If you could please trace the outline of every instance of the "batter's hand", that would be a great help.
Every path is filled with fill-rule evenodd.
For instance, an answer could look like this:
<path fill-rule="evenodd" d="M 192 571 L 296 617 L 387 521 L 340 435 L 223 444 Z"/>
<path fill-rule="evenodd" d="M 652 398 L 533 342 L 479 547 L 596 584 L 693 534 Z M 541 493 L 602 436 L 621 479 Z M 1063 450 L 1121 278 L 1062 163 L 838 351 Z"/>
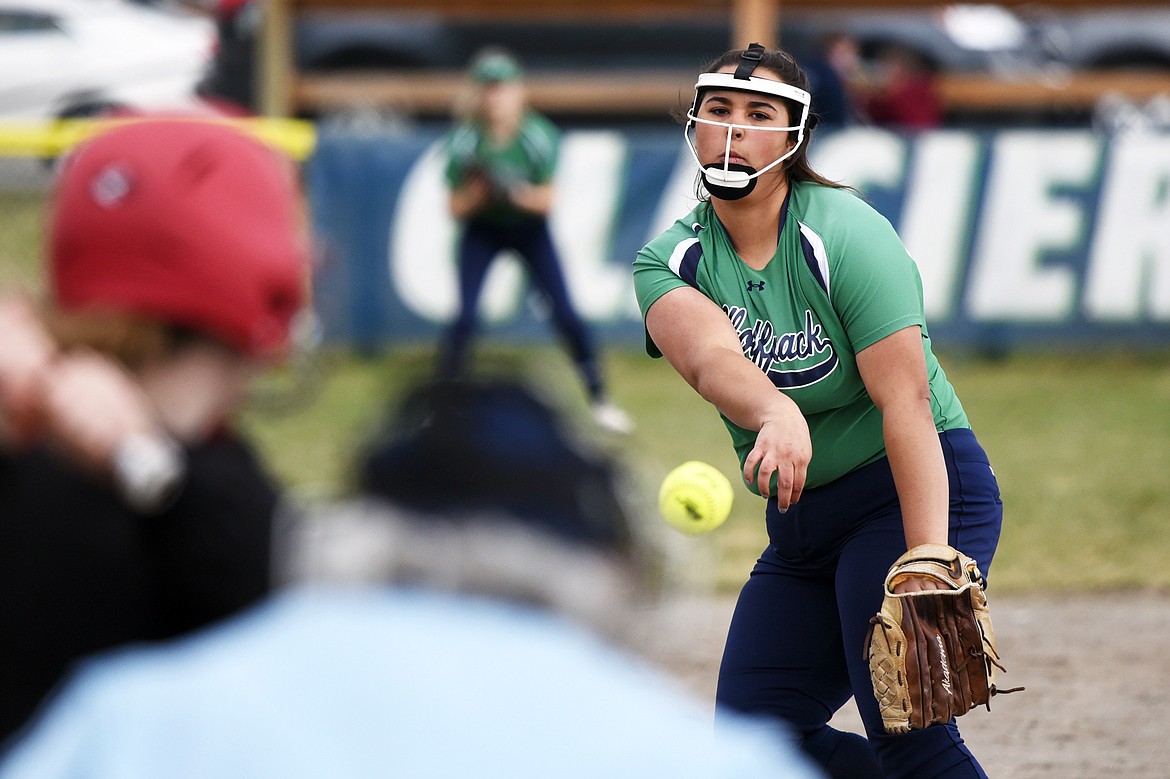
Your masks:
<path fill-rule="evenodd" d="M 159 429 L 151 403 L 135 379 L 113 360 L 93 352 L 71 352 L 56 360 L 47 373 L 44 389 L 44 422 L 46 442 L 90 470 L 101 473 L 110 473 L 117 447 L 132 436 L 156 434 Z"/>
<path fill-rule="evenodd" d="M 759 493 L 765 497 L 776 497 L 779 509 L 785 511 L 800 498 L 807 476 L 807 469 L 813 452 L 807 423 L 794 403 L 790 409 L 781 409 L 775 416 L 768 418 L 760 428 L 753 448 L 746 457 L 744 465 L 744 478 L 749 485 L 758 481 Z"/>
<path fill-rule="evenodd" d="M 19 445 L 36 437 L 40 423 L 42 391 L 45 375 L 56 354 L 56 345 L 41 323 L 30 300 L 19 294 L 9 293 L 0 297 L 0 439 Z"/>

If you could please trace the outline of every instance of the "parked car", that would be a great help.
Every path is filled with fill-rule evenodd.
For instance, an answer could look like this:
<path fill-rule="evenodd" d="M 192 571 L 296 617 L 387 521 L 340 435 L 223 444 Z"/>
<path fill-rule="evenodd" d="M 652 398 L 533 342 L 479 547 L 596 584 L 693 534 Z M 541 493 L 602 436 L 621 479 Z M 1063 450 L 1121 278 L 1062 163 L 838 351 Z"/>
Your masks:
<path fill-rule="evenodd" d="M 691 73 L 726 48 L 731 37 L 729 17 L 627 17 L 611 20 L 476 19 L 432 13 L 383 12 L 368 5 L 359 10 L 313 8 L 294 15 L 294 51 L 297 70 L 305 73 L 368 70 L 416 70 L 451 71 L 463 68 L 478 49 L 491 44 L 512 49 L 533 74 L 570 71 L 634 73 L 644 71 Z M 914 57 L 927 70 L 942 74 L 985 76 L 1013 81 L 1043 79 L 1076 70 L 1134 65 L 1170 68 L 1170 10 L 1132 8 L 1045 10 L 1038 6 L 1007 7 L 989 3 L 951 3 L 934 6 L 880 9 L 794 8 L 783 12 L 777 39 L 800 57 L 813 56 L 827 35 L 844 34 L 856 42 L 864 64 L 873 67 L 884 51 L 895 48 Z M 234 75 L 241 94 L 252 87 L 252 75 L 240 69 L 247 56 L 232 57 L 232 50 L 251 52 L 255 35 L 241 33 L 232 46 L 222 46 L 216 71 L 222 84 Z"/>
<path fill-rule="evenodd" d="M 195 88 L 207 70 L 215 49 L 215 27 L 208 17 L 192 12 L 134 4 L 123 0 L 0 0 L 0 120 L 33 120 L 96 114 L 115 108 L 144 109 L 183 109 L 196 104 Z"/>
<path fill-rule="evenodd" d="M 691 74 L 726 49 L 731 38 L 730 17 L 585 19 L 577 20 L 445 17 L 442 13 L 403 13 L 366 6 L 359 9 L 310 8 L 294 14 L 293 45 L 296 70 L 305 74 L 361 71 L 454 71 L 464 68 L 479 49 L 492 44 L 512 50 L 533 74 L 553 74 L 557 72 Z M 956 24 L 945 25 L 946 15 L 911 10 L 856 13 L 785 12 L 779 41 L 800 56 L 813 51 L 824 36 L 835 31 L 855 38 L 863 56 L 874 59 L 893 43 L 917 56 L 928 68 L 952 71 L 986 71 L 1013 67 L 1028 51 L 1021 36 L 990 40 L 967 14 L 957 27 L 969 33 L 965 37 L 952 35 Z M 255 109 L 253 64 L 262 3 L 251 0 L 252 13 L 241 12 L 221 23 L 219 56 L 206 86 L 208 93 Z M 661 115 L 660 105 L 647 109 L 656 118 Z M 1009 25 L 1022 26 L 1005 10 Z M 634 118 L 630 111 L 623 111 L 622 120 Z"/>
<path fill-rule="evenodd" d="M 1053 61 L 1066 64 L 1073 69 L 1126 68 L 1149 68 L 1170 69 L 1170 8 L 1133 8 L 1127 9 L 1095 7 L 1069 10 L 1060 14 L 1044 14 L 1034 22 Z"/>
<path fill-rule="evenodd" d="M 308 71 L 362 68 L 458 68 L 464 66 L 477 49 L 490 44 L 512 49 L 531 69 L 549 71 L 572 69 L 627 70 L 640 68 L 692 70 L 725 50 L 731 37 L 729 19 L 628 19 L 566 23 L 553 20 L 473 20 L 430 15 L 310 10 L 298 15 L 294 32 L 297 66 Z M 785 12 L 780 38 L 786 47 L 800 49 L 815 44 L 817 38 L 834 31 L 854 37 L 866 55 L 893 43 L 918 53 L 927 65 L 950 70 L 977 70 L 993 67 L 996 58 L 1027 56 L 1025 25 L 1004 9 L 999 9 L 997 30 L 976 23 L 975 15 L 987 19 L 992 14 L 974 8 L 962 19 L 950 20 L 956 10 L 938 11 Z M 1015 34 L 1004 36 L 1004 24 Z"/>

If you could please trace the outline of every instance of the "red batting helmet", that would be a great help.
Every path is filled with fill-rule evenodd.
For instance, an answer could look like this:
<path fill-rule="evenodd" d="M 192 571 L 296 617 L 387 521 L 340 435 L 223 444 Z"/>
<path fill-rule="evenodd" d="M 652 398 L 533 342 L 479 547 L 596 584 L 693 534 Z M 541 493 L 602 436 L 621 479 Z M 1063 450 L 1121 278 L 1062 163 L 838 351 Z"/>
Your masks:
<path fill-rule="evenodd" d="M 102 133 L 78 148 L 66 163 L 56 187 L 49 220 L 50 285 L 58 307 L 67 310 L 123 311 L 208 333 L 250 355 L 263 358 L 281 353 L 288 345 L 290 321 L 305 303 L 308 262 L 302 239 L 292 168 L 264 144 L 225 125 L 193 120 L 161 119 L 133 122 Z"/>

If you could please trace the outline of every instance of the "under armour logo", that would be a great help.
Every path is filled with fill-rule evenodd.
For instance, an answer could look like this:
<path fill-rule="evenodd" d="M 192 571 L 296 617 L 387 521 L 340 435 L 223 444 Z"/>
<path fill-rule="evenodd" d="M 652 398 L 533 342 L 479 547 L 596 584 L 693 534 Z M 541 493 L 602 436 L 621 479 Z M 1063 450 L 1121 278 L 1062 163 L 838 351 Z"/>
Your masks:
<path fill-rule="evenodd" d="M 762 291 L 765 286 L 765 281 L 754 282 L 750 280 L 746 282 L 746 288 L 748 292 L 757 291 Z"/>

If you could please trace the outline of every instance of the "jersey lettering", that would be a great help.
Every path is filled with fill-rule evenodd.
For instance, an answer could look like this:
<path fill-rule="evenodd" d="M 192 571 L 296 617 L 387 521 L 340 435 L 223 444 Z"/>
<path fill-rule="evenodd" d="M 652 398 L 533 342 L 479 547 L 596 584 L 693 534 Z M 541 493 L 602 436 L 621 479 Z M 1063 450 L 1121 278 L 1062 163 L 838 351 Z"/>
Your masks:
<path fill-rule="evenodd" d="M 757 319 L 749 327 L 746 307 L 726 305 L 722 307 L 738 333 L 743 354 L 762 370 L 777 387 L 787 389 L 802 387 L 818 382 L 830 374 L 837 366 L 839 361 L 829 338 L 825 335 L 821 324 L 814 321 L 811 310 L 805 309 L 804 330 L 777 334 L 771 321 Z M 794 369 L 784 369 L 784 363 L 806 360 L 828 351 L 824 359 L 812 366 Z"/>

